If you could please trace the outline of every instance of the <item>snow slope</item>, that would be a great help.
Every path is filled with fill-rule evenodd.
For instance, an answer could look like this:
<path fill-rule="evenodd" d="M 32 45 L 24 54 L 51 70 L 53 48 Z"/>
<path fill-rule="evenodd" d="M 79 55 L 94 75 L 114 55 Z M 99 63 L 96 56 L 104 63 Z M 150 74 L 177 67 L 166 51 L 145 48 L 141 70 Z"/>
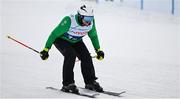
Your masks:
<path fill-rule="evenodd" d="M 112 3 L 103 2 L 99 4 L 91 3 L 95 10 L 96 25 L 102 50 L 105 52 L 105 60 L 100 61 L 93 59 L 97 75 L 100 83 L 106 90 L 119 91 L 124 90 L 128 92 L 121 98 L 180 98 L 180 61 L 179 63 L 180 31 L 180 18 L 175 16 L 167 15 L 163 15 L 155 13 L 149 13 L 129 8 Z M 50 86 L 61 88 L 62 76 L 61 72 L 62 70 L 63 57 L 56 49 L 54 45 L 50 51 L 50 58 L 46 61 L 42 61 L 38 54 L 6 38 L 6 35 L 10 35 L 30 46 L 38 50 L 42 50 L 49 34 L 54 29 L 64 16 L 75 12 L 81 0 L 37 0 L 2 0 L 1 25 L 1 47 L 0 51 L 1 65 L 1 85 L 0 96 L 4 98 L 78 98 L 82 97 L 60 93 L 52 91 L 46 90 L 45 87 Z M 76 63 L 75 70 L 74 68 L 76 84 L 83 87 L 84 85 L 81 73 L 80 72 L 80 63 Z M 85 37 L 84 40 L 91 53 L 95 54 L 94 50 L 88 37 Z M 101 95 L 100 98 L 113 98 L 113 97 L 105 95 Z"/>

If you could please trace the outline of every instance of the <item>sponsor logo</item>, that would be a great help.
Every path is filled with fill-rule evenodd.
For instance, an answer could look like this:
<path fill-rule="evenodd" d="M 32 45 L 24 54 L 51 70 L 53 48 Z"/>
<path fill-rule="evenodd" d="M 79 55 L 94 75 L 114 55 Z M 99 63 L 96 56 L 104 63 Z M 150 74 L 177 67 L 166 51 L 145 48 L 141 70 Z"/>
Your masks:
<path fill-rule="evenodd" d="M 74 32 L 74 34 L 78 35 L 83 36 L 87 34 L 86 32 Z"/>

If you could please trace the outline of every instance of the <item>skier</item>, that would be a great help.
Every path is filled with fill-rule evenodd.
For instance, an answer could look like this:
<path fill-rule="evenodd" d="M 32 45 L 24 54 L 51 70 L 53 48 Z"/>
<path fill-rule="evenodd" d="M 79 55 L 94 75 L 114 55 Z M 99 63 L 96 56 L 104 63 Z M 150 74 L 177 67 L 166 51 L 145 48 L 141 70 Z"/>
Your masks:
<path fill-rule="evenodd" d="M 82 39 L 87 33 L 90 38 L 94 48 L 97 54 L 96 58 L 101 61 L 104 57 L 104 53 L 101 49 L 100 51 L 100 46 L 98 38 L 96 29 L 95 24 L 94 16 L 92 7 L 86 5 L 82 5 L 78 10 L 76 14 L 68 16 L 65 16 L 58 26 L 55 28 L 49 36 L 47 42 L 46 40 L 45 48 L 40 52 L 40 56 L 42 60 L 46 60 L 49 56 L 48 52 L 49 52 L 53 43 L 55 46 L 60 52 L 64 57 L 63 70 L 63 83 L 62 81 L 63 86 L 61 90 L 67 92 L 71 92 L 78 93 L 79 91 L 76 85 L 75 84 L 73 68 L 74 68 L 76 56 L 77 57 L 81 60 L 81 70 L 84 80 L 85 84 L 85 88 L 92 90 L 98 91 L 99 92 L 103 92 L 103 89 L 97 81 L 97 77 L 95 76 L 95 72 L 91 56 L 87 48 Z"/>

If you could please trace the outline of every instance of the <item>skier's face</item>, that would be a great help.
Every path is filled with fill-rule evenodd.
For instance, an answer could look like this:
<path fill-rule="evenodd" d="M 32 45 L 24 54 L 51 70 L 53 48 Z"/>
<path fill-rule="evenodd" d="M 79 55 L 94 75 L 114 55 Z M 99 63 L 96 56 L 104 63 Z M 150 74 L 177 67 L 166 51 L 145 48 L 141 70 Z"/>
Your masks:
<path fill-rule="evenodd" d="M 90 25 L 94 18 L 93 16 L 83 16 L 83 17 L 82 21 L 83 25 L 87 26 Z"/>
<path fill-rule="evenodd" d="M 88 26 L 92 23 L 91 22 L 87 22 L 83 20 L 82 21 L 82 22 L 84 26 Z"/>

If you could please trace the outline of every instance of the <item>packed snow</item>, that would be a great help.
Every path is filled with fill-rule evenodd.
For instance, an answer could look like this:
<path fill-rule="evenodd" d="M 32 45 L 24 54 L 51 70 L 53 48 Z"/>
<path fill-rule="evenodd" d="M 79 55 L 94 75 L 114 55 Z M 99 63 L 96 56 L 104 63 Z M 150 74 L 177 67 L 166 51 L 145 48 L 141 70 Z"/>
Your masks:
<path fill-rule="evenodd" d="M 180 42 L 180 17 L 169 14 L 165 14 L 142 11 L 138 9 L 130 8 L 117 3 L 107 2 L 96 3 L 94 2 L 86 2 L 93 6 L 95 14 L 96 26 L 100 42 L 101 48 L 105 53 L 105 59 L 101 61 L 94 59 L 93 60 L 98 80 L 105 90 L 117 91 L 125 91 L 127 92 L 120 98 L 180 98 L 180 63 L 179 59 L 180 53 L 179 54 Z M 0 56 L 1 62 L 0 66 L 1 74 L 0 97 L 5 98 L 82 98 L 82 97 L 44 89 L 49 86 L 60 88 L 62 87 L 62 71 L 63 57 L 53 45 L 49 53 L 50 55 L 49 59 L 45 61 L 41 60 L 38 53 L 32 51 L 9 39 L 5 36 L 9 35 L 22 42 L 40 51 L 44 48 L 45 43 L 50 33 L 59 23 L 64 16 L 76 13 L 76 10 L 82 2 L 79 0 L 3 0 L 1 3 L 1 18 L 0 22 L 1 42 Z M 80 62 L 77 62 L 74 69 L 76 85 L 84 88 L 84 84 L 80 69 Z M 95 55 L 94 49 L 88 36 L 83 39 L 92 55 Z M 114 98 L 113 96 L 101 95 L 97 98 Z"/>

